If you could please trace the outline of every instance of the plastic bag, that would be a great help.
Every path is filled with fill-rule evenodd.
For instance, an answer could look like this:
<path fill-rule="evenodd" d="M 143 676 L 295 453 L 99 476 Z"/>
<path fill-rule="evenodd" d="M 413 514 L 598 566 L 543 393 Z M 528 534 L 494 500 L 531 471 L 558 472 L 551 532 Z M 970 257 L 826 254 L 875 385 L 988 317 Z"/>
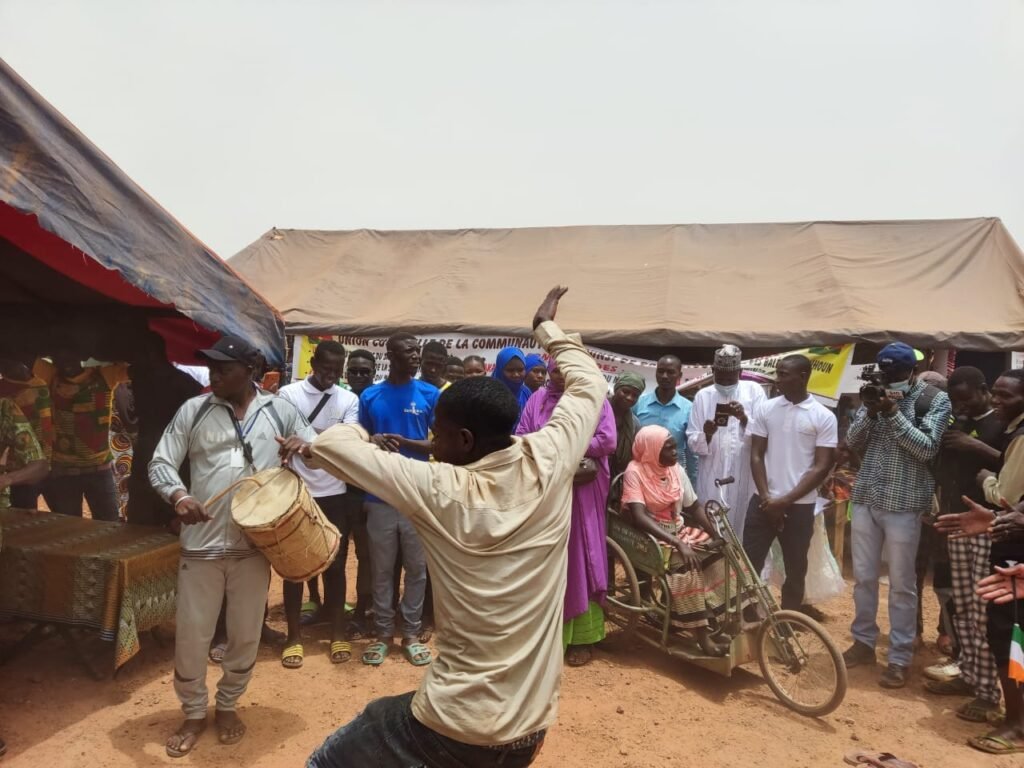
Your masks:
<path fill-rule="evenodd" d="M 804 604 L 816 605 L 832 599 L 844 593 L 846 585 L 836 561 L 830 549 L 823 515 L 815 516 L 814 530 L 808 552 L 808 569 L 805 581 Z M 785 570 L 781 548 L 777 540 L 773 543 L 762 574 L 762 579 L 780 591 L 785 578 Z"/>

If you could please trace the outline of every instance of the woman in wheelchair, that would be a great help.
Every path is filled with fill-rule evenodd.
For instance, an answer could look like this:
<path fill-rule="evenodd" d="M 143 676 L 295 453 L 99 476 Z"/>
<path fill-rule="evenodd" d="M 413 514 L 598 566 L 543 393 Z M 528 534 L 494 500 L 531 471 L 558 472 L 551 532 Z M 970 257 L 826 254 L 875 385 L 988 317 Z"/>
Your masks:
<path fill-rule="evenodd" d="M 683 468 L 678 465 L 678 446 L 671 434 L 662 426 L 652 425 L 639 429 L 633 447 L 633 459 L 624 473 L 621 504 L 624 516 L 636 528 L 655 537 L 662 545 L 677 551 L 682 563 L 666 576 L 670 594 L 664 598 L 670 607 L 674 626 L 694 633 L 703 652 L 710 656 L 726 656 L 729 651 L 729 639 L 716 634 L 713 620 L 724 611 L 726 568 L 721 548 L 723 544 L 701 506 Z M 695 523 L 696 527 L 687 525 L 685 518 Z"/>

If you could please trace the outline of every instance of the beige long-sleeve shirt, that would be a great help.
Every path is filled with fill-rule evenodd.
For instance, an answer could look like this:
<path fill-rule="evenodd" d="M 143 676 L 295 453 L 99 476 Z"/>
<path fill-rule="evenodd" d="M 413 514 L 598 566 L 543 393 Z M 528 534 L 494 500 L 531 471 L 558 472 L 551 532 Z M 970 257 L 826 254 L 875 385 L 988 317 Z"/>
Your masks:
<path fill-rule="evenodd" d="M 1011 505 L 1017 504 L 1024 495 L 1024 437 L 1018 437 L 1010 442 L 1006 450 L 1003 464 L 998 475 L 986 478 L 983 487 L 987 501 L 998 507 L 1002 499 L 1006 499 Z M 1005 430 L 1006 435 L 1010 435 L 1018 429 L 1024 421 L 1024 414 L 1010 423 Z"/>
<path fill-rule="evenodd" d="M 433 586 L 438 657 L 426 672 L 412 703 L 413 714 L 421 723 L 443 735 L 465 743 L 488 746 L 510 743 L 552 725 L 556 718 L 562 662 L 562 625 L 573 474 L 595 429 L 606 392 L 605 380 L 577 337 L 569 337 L 550 321 L 538 327 L 535 337 L 555 357 L 565 378 L 565 392 L 548 423 L 539 431 L 514 440 L 511 446 L 466 466 L 417 461 L 376 449 L 359 426 L 339 425 L 327 430 L 312 443 L 313 464 L 377 496 L 411 519 L 424 545 Z"/>

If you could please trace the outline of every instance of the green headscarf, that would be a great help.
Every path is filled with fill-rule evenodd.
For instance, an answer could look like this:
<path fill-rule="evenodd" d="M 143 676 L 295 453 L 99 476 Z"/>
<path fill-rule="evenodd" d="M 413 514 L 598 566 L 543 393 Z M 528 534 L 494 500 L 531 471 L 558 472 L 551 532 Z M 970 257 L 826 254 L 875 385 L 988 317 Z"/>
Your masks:
<path fill-rule="evenodd" d="M 631 372 L 627 372 L 621 374 L 614 379 L 613 390 L 617 390 L 625 385 L 636 389 L 642 393 L 646 387 L 646 382 L 640 375 Z"/>

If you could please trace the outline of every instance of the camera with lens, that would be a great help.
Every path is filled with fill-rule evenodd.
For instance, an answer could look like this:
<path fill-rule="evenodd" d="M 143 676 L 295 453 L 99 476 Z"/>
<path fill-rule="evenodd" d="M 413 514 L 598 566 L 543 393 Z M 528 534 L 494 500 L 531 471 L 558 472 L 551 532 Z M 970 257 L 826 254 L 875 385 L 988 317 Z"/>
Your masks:
<path fill-rule="evenodd" d="M 884 375 L 881 371 L 877 370 L 865 369 L 860 375 L 860 380 L 867 382 L 860 387 L 860 398 L 863 403 L 869 403 L 873 404 L 881 402 L 887 396 Z"/>

